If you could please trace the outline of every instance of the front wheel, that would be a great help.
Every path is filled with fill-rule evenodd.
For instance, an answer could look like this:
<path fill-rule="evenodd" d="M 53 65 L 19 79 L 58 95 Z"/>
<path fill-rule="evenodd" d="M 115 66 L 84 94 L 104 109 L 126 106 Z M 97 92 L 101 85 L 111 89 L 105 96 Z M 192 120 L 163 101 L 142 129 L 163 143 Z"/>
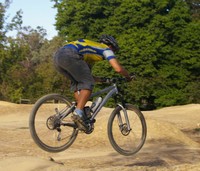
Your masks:
<path fill-rule="evenodd" d="M 51 152 L 59 152 L 64 150 L 69 147 L 73 143 L 76 138 L 78 134 L 78 132 L 77 128 L 74 123 L 75 122 L 72 122 L 70 114 L 67 114 L 62 120 L 60 116 L 68 112 L 67 111 L 71 106 L 71 102 L 65 97 L 58 94 L 49 94 L 45 96 L 44 96 L 37 101 L 34 106 L 31 112 L 29 120 L 29 127 L 31 135 L 35 143 L 41 148 L 46 151 Z"/>
<path fill-rule="evenodd" d="M 120 105 L 115 108 L 110 117 L 108 123 L 108 134 L 109 140 L 114 149 L 121 154 L 127 156 L 132 155 L 136 153 L 141 149 L 145 142 L 146 138 L 147 131 L 145 119 L 143 115 L 139 109 L 130 104 L 126 104 L 126 109 L 125 109 L 121 106 Z"/>

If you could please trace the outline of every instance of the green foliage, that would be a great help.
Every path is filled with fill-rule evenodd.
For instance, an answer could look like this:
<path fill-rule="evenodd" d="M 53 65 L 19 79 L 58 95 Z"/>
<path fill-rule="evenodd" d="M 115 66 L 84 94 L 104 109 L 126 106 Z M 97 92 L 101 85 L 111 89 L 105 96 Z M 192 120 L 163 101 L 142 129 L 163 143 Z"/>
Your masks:
<path fill-rule="evenodd" d="M 14 102 L 19 102 L 20 98 L 24 98 L 29 99 L 33 102 L 43 95 L 52 92 L 68 93 L 69 81 L 65 80 L 55 71 L 52 60 L 55 52 L 63 43 L 63 39 L 56 37 L 50 41 L 45 39 L 46 32 L 41 28 L 33 29 L 28 27 L 21 29 L 16 38 L 7 38 L 8 44 L 3 52 L 5 52 L 1 57 L 1 61 L 0 65 L 1 71 L 1 77 L 0 94 L 2 99 Z"/>
<path fill-rule="evenodd" d="M 85 1 L 69 1 L 62 0 L 57 6 L 58 12 L 56 25 L 61 36 L 67 36 L 67 40 L 71 40 L 83 37 L 96 39 L 100 34 L 104 33 L 111 34 L 116 37 L 120 45 L 121 49 L 118 55 L 121 63 L 131 72 L 135 72 L 139 78 L 127 88 L 127 92 L 132 96 L 127 100 L 140 104 L 142 99 L 155 99 L 154 103 L 158 106 L 165 106 L 198 102 L 197 99 L 189 89 L 191 81 L 195 83 L 199 73 L 200 55 L 199 51 L 200 39 L 199 23 L 192 20 L 190 8 L 187 3 L 181 0 L 176 1 L 172 0 L 147 0 L 137 1 L 129 0 L 119 1 L 115 0 L 109 1 L 103 1 L 99 0 L 94 2 L 89 0 Z M 94 66 L 93 74 L 104 76 L 114 76 L 115 74 L 111 67 L 105 61 Z M 195 87 L 196 83 L 192 85 Z"/>
<path fill-rule="evenodd" d="M 199 9 L 199 5 L 196 0 L 191 1 L 175 0 L 122 0 L 50 0 L 55 2 L 54 6 L 58 12 L 56 18 L 56 27 L 59 32 L 59 37 L 56 37 L 49 41 L 45 39 L 46 31 L 40 27 L 33 29 L 29 27 L 22 27 L 21 22 L 22 20 L 21 15 L 22 11 L 19 11 L 13 19 L 13 23 L 8 27 L 4 28 L 5 19 L 4 16 L 6 8 L 0 3 L 0 39 L 1 43 L 0 50 L 0 98 L 16 102 L 18 101 L 20 97 L 29 98 L 33 101 L 44 94 L 52 92 L 59 92 L 71 97 L 69 90 L 69 80 L 65 79 L 62 75 L 56 72 L 53 65 L 52 57 L 56 50 L 66 41 L 70 41 L 79 38 L 86 38 L 96 40 L 102 34 L 112 34 L 118 41 L 120 46 L 120 50 L 116 55 L 121 64 L 130 72 L 136 73 L 138 79 L 128 84 L 125 88 L 128 102 L 137 104 L 141 107 L 145 103 L 149 104 L 152 108 L 191 103 L 200 103 L 200 97 L 199 77 L 200 69 L 200 36 Z M 99 76 L 112 77 L 117 75 L 106 60 L 95 64 L 93 70 L 93 74 Z M 5 37 L 6 29 L 17 29 L 18 33 L 17 38 L 9 38 Z M 101 85 L 96 85 L 95 90 L 103 88 Z M 113 105 L 111 100 L 108 105 Z"/>
<path fill-rule="evenodd" d="M 190 11 L 194 20 L 200 20 L 200 1 L 198 0 L 186 0 L 186 1 L 190 8 Z"/>

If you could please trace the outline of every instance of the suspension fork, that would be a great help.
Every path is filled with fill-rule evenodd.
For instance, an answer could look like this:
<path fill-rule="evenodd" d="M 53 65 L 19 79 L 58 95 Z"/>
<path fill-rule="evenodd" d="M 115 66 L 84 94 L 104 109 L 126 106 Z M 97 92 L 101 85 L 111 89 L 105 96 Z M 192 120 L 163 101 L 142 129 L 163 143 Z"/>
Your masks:
<path fill-rule="evenodd" d="M 128 116 L 127 111 L 123 105 L 119 104 L 116 104 L 122 109 L 125 119 L 125 123 L 127 124 L 127 128 L 129 132 L 131 130 L 130 125 L 129 119 Z M 122 118 L 120 113 L 116 116 L 118 116 L 118 119 L 119 125 L 123 125 L 123 123 Z"/>

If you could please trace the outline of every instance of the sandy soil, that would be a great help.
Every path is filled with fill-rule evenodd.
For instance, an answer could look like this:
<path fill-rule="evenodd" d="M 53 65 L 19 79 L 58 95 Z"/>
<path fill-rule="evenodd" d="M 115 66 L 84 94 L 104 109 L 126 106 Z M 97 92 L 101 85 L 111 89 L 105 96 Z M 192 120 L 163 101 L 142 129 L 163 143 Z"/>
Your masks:
<path fill-rule="evenodd" d="M 109 143 L 107 135 L 107 120 L 112 109 L 104 108 L 101 113 L 97 118 L 97 122 L 93 133 L 89 135 L 81 133 L 79 134 L 77 139 L 71 147 L 63 152 L 55 154 L 45 152 L 35 145 L 29 133 L 28 122 L 29 114 L 33 106 L 31 105 L 14 104 L 0 101 L 0 154 L 0 171 L 83 171 L 119 171 L 133 171 L 200 171 L 200 131 L 197 131 L 200 126 L 200 104 L 194 104 L 164 108 L 159 110 L 143 112 L 147 122 L 148 133 L 146 143 L 139 153 L 133 156 L 127 157 L 121 155 L 114 151 Z"/>

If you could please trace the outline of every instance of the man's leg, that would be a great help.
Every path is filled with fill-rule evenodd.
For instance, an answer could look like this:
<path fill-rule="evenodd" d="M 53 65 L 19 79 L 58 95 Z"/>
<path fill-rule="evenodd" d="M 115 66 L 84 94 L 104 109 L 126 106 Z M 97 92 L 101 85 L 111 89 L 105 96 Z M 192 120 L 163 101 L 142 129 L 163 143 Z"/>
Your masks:
<path fill-rule="evenodd" d="M 75 98 L 77 102 L 77 105 L 73 115 L 72 118 L 76 123 L 80 129 L 85 130 L 87 126 L 85 125 L 84 118 L 84 110 L 83 112 L 84 107 L 88 100 L 90 96 L 92 91 L 90 90 L 84 89 L 78 92 L 77 90 L 74 94 Z"/>
<path fill-rule="evenodd" d="M 74 94 L 75 98 L 77 102 L 77 109 L 83 110 L 83 109 L 89 98 L 92 92 L 91 90 L 83 89 L 85 90 L 76 91 Z"/>

